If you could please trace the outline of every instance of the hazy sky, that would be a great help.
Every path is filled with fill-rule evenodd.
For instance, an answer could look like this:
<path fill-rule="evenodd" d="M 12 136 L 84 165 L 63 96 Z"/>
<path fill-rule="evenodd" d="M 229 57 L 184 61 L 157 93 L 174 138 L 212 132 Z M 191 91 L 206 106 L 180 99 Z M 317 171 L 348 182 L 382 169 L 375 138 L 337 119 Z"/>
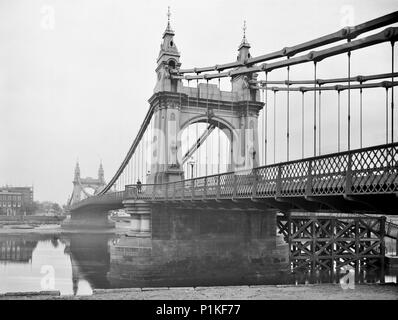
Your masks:
<path fill-rule="evenodd" d="M 162 35 L 167 23 L 167 6 L 171 5 L 171 24 L 176 34 L 175 41 L 181 55 L 182 68 L 206 66 L 235 60 L 242 35 L 243 20 L 247 20 L 247 37 L 252 47 L 251 52 L 254 56 L 277 50 L 339 30 L 349 20 L 357 24 L 397 10 L 397 0 L 319 1 L 290 1 L 258 0 L 242 1 L 220 0 L 182 1 L 72 0 L 0 0 L 0 184 L 27 185 L 35 184 L 35 200 L 49 200 L 65 203 L 71 192 L 75 161 L 79 158 L 82 176 L 96 176 L 100 160 L 104 166 L 106 180 L 110 179 L 124 157 L 148 109 L 147 101 L 152 94 L 156 79 L 155 70 Z M 391 54 L 388 44 L 384 44 L 375 50 L 364 50 L 365 54 L 353 54 L 352 75 L 390 72 Z M 382 113 L 374 108 L 376 100 L 384 108 L 383 91 L 370 98 L 366 131 L 367 144 L 383 143 L 383 129 L 372 131 L 383 119 L 383 113 L 378 121 L 372 115 Z M 346 71 L 346 60 L 335 58 L 319 67 L 319 77 L 343 76 Z M 297 66 L 292 69 L 291 79 L 312 78 L 312 68 Z M 284 79 L 286 71 L 271 73 L 270 79 Z M 325 140 L 331 139 L 331 133 L 325 128 Z M 332 142 L 325 149 L 332 148 Z"/>

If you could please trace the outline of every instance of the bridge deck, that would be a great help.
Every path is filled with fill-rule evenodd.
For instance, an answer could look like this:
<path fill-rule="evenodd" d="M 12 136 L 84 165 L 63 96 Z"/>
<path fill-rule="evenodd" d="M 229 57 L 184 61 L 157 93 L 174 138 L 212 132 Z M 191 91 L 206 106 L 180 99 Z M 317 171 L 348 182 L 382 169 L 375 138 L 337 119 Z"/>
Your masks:
<path fill-rule="evenodd" d="M 133 199 L 153 202 L 174 201 L 219 200 L 231 200 L 292 199 L 297 199 L 301 198 L 307 200 L 332 198 L 337 197 L 351 199 L 359 196 L 361 201 L 365 201 L 375 199 L 380 202 L 380 196 L 389 196 L 395 200 L 398 190 L 398 143 L 389 144 L 321 156 L 260 167 L 248 170 L 220 174 L 163 184 L 147 184 L 140 187 L 133 185 L 127 185 L 124 191 L 110 192 L 104 195 L 91 197 L 71 206 L 71 211 L 90 205 L 97 205 L 113 203 L 120 203 L 124 200 Z M 382 207 L 385 203 L 379 203 Z"/>
<path fill-rule="evenodd" d="M 161 201 L 168 200 L 225 199 L 281 197 L 308 197 L 313 196 L 395 194 L 398 190 L 398 143 L 340 153 L 271 165 L 238 172 L 232 172 L 197 178 L 170 183 L 154 185 L 142 185 L 139 193 L 136 185 L 126 185 L 126 198 L 134 198 L 144 200 Z"/>

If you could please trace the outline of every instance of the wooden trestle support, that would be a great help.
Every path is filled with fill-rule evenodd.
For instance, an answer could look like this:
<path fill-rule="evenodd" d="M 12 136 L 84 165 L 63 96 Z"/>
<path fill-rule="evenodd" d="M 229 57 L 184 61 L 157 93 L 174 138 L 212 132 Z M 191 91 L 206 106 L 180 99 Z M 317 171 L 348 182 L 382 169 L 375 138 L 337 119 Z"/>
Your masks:
<path fill-rule="evenodd" d="M 278 216 L 277 220 L 279 231 L 284 237 L 290 248 L 289 258 L 291 265 L 292 271 L 300 271 L 304 270 L 313 272 L 320 271 L 325 271 L 329 272 L 331 276 L 349 268 L 354 269 L 356 276 L 363 271 L 371 272 L 379 270 L 384 273 L 385 244 L 384 242 L 386 217 L 352 216 L 354 215 L 344 217 L 328 215 L 329 216 L 308 216 L 287 214 L 283 216 Z"/>

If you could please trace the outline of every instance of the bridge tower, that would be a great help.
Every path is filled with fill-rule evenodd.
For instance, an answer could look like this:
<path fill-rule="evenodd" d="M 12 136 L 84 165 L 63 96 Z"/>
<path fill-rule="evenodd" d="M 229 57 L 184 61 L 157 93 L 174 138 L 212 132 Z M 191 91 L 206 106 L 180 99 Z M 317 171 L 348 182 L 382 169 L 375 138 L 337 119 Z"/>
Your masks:
<path fill-rule="evenodd" d="M 177 145 L 177 136 L 180 125 L 180 116 L 181 106 L 176 100 L 178 93 L 182 91 L 182 84 L 181 80 L 175 80 L 170 77 L 170 70 L 178 68 L 182 65 L 179 60 L 180 54 L 174 41 L 175 34 L 170 25 L 170 13 L 168 13 L 168 23 L 166 29 L 163 34 L 163 40 L 161 44 L 156 68 L 157 80 L 154 90 L 154 94 L 156 97 L 156 101 L 150 101 L 151 105 L 155 105 L 153 117 L 154 121 L 154 134 L 152 138 L 152 143 L 154 147 L 153 154 L 154 162 L 151 167 L 151 175 L 148 180 L 157 183 L 168 181 L 183 180 L 183 172 L 178 163 L 178 151 L 181 145 Z"/>
<path fill-rule="evenodd" d="M 82 195 L 88 197 L 91 195 L 85 189 L 92 189 L 94 194 L 97 194 L 106 184 L 104 177 L 104 170 L 101 162 L 98 171 L 98 177 L 96 178 L 86 177 L 88 178 L 81 178 L 81 174 L 80 169 L 79 162 L 77 162 L 75 167 L 73 185 L 73 191 L 70 199 L 68 205 L 71 205 L 78 202 L 82 200 Z"/>
<path fill-rule="evenodd" d="M 168 23 L 164 33 L 156 68 L 157 80 L 152 97 L 148 100 L 153 109 L 154 129 L 151 137 L 153 149 L 151 169 L 151 173 L 146 183 L 162 183 L 176 181 L 184 179 L 184 175 L 182 163 L 181 138 L 183 130 L 196 123 L 205 123 L 216 127 L 225 133 L 230 143 L 229 171 L 252 168 L 258 166 L 259 161 L 258 142 L 258 114 L 263 107 L 258 89 L 250 89 L 249 80 L 258 78 L 256 74 L 244 74 L 231 77 L 231 91 L 221 91 L 217 84 L 203 83 L 198 84 L 197 88 L 183 85 L 182 80 L 172 76 L 170 71 L 180 69 L 180 53 L 177 48 L 174 39 L 175 34 L 170 25 L 170 13 Z M 250 44 L 246 41 L 245 27 L 242 41 L 239 47 L 237 60 L 243 62 L 250 57 Z"/>

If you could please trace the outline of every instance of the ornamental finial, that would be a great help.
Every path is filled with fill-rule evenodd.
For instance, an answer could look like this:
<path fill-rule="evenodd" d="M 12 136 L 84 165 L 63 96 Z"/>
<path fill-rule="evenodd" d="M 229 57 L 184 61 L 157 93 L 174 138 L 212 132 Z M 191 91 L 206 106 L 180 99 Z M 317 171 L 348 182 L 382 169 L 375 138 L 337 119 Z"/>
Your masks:
<path fill-rule="evenodd" d="M 247 30 L 246 24 L 246 20 L 244 20 L 244 24 L 242 30 L 243 28 L 243 41 L 245 44 L 246 40 L 246 28 Z"/>
<path fill-rule="evenodd" d="M 168 29 L 170 29 L 170 18 L 171 14 L 170 10 L 170 6 L 168 6 L 168 10 L 167 14 L 168 18 Z"/>

